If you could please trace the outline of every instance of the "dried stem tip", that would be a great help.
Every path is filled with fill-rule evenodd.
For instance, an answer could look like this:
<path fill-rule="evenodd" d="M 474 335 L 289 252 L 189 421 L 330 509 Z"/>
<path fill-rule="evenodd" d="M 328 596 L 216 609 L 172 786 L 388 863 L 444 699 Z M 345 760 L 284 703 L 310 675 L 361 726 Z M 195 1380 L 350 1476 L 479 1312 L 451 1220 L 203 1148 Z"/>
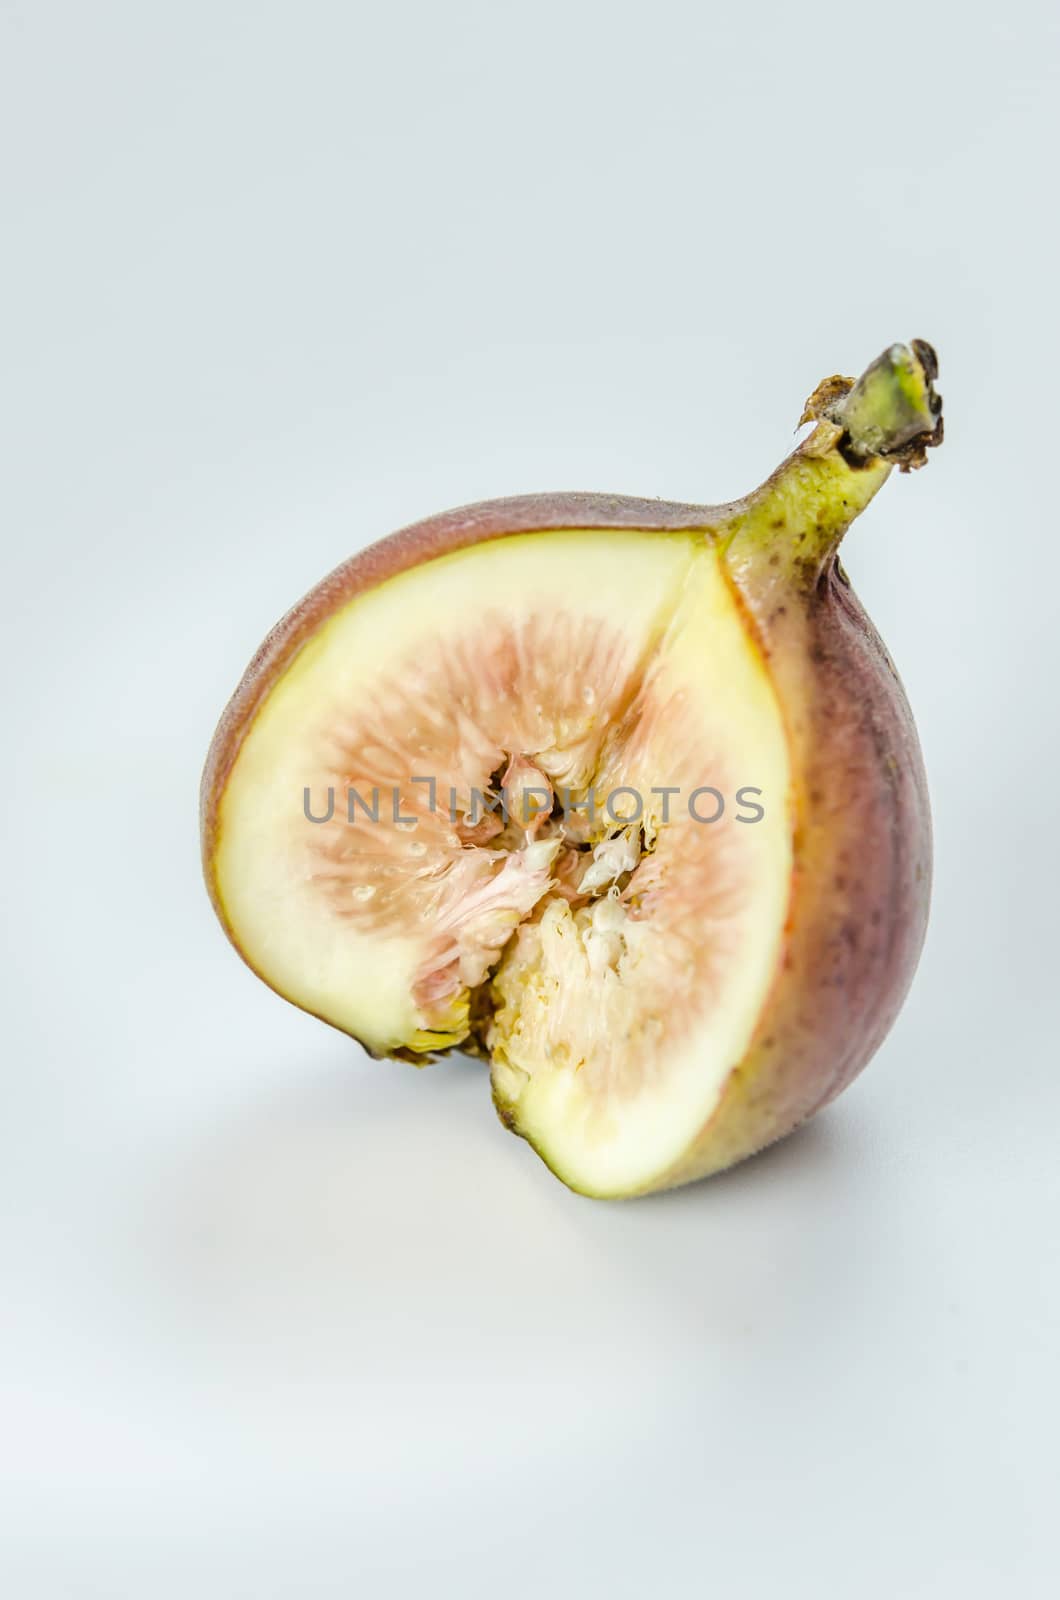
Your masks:
<path fill-rule="evenodd" d="M 873 456 L 896 463 L 904 472 L 924 465 L 927 449 L 941 443 L 943 435 L 942 400 L 932 385 L 938 371 L 936 353 L 926 341 L 913 340 L 910 345 L 893 344 L 876 359 L 846 393 L 828 407 L 828 418 L 844 430 L 840 447 L 848 457 L 861 462 Z"/>

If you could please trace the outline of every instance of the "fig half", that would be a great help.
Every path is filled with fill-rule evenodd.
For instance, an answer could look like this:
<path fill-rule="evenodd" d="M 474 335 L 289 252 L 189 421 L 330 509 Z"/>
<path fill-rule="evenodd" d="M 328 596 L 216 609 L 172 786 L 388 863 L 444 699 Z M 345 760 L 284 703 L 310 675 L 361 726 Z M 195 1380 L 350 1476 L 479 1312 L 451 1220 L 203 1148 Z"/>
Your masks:
<path fill-rule="evenodd" d="M 673 1186 L 725 1168 L 787 1133 L 846 1086 L 881 1043 L 908 989 L 924 936 L 930 883 L 930 821 L 922 761 L 911 715 L 895 670 L 836 560 L 841 535 L 895 466 L 918 466 L 943 433 L 933 350 L 920 340 L 890 347 L 859 380 L 828 378 L 806 404 L 813 431 L 767 482 L 744 500 L 717 508 L 578 494 L 497 500 L 441 515 L 375 544 L 328 576 L 267 637 L 222 717 L 207 760 L 201 799 L 205 879 L 221 922 L 243 959 L 278 993 L 359 1040 L 372 1054 L 422 1062 L 453 1048 L 488 1058 L 497 1111 L 570 1187 L 593 1196 L 627 1196 Z"/>

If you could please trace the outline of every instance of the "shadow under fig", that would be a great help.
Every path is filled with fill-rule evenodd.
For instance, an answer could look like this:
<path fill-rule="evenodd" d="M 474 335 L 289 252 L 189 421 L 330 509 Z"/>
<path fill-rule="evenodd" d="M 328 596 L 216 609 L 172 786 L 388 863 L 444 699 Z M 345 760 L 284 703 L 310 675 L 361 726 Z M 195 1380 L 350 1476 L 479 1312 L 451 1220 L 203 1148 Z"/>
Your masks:
<path fill-rule="evenodd" d="M 774 1332 L 836 1292 L 836 1260 L 841 1260 L 843 1296 L 855 1296 L 875 1225 L 859 1179 L 865 1148 L 858 1118 L 830 1110 L 729 1172 L 665 1193 L 622 1202 L 591 1201 L 566 1190 L 525 1143 L 506 1133 L 493 1110 L 484 1062 L 455 1055 L 424 1069 L 374 1061 L 326 1040 L 297 1076 L 193 1138 L 153 1177 L 137 1226 L 138 1242 L 162 1315 L 197 1338 L 255 1345 L 278 1339 L 351 1371 L 367 1350 L 416 1363 L 420 1377 L 475 1359 L 486 1372 L 500 1351 L 535 1343 L 529 1364 L 545 1360 L 545 1340 L 584 1339 L 598 1316 L 619 1339 L 737 1338 L 744 1308 L 767 1315 Z M 421 1339 L 431 1341 L 429 1362 L 419 1355 Z"/>

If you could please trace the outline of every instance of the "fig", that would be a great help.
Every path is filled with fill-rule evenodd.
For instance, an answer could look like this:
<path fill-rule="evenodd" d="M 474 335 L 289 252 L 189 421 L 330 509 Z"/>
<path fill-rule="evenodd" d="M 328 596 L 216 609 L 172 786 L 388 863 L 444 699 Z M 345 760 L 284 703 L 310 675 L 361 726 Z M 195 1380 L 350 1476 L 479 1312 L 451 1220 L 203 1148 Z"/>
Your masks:
<path fill-rule="evenodd" d="M 920 466 L 943 433 L 931 346 L 894 344 L 856 380 L 834 376 L 817 387 L 802 415 L 813 429 L 765 483 L 746 498 L 718 508 L 584 493 L 496 500 L 441 514 L 372 545 L 327 576 L 265 639 L 223 715 L 205 764 L 201 817 L 205 876 L 217 915 L 243 960 L 280 995 L 358 1040 L 372 1054 L 421 1064 L 450 1049 L 487 1059 L 498 1114 L 575 1191 L 618 1198 L 683 1184 L 728 1167 L 783 1136 L 834 1098 L 866 1064 L 889 1030 L 910 984 L 926 930 L 931 864 L 930 816 L 922 758 L 903 686 L 836 556 L 844 532 L 893 470 Z"/>

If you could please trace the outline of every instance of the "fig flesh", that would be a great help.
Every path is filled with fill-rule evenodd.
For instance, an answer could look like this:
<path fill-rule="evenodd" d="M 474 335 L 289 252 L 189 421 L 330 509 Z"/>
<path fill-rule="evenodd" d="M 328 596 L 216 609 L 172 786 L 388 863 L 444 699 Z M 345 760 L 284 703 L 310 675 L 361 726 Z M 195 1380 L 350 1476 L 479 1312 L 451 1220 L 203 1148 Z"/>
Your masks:
<path fill-rule="evenodd" d="M 930 879 L 930 821 L 920 749 L 900 681 L 836 560 L 841 535 L 895 466 L 917 466 L 942 433 L 933 351 L 920 341 L 890 347 L 859 381 L 827 379 L 806 405 L 815 430 L 748 499 L 715 508 L 589 495 L 536 496 L 481 504 L 433 518 L 369 547 L 322 582 L 268 636 L 223 715 L 203 774 L 202 833 L 206 881 L 226 932 L 249 965 L 283 996 L 360 1040 L 372 1054 L 422 1062 L 454 1047 L 489 1058 L 497 1110 L 575 1190 L 616 1197 L 673 1186 L 724 1168 L 785 1134 L 841 1091 L 881 1043 L 906 993 L 924 936 Z"/>

